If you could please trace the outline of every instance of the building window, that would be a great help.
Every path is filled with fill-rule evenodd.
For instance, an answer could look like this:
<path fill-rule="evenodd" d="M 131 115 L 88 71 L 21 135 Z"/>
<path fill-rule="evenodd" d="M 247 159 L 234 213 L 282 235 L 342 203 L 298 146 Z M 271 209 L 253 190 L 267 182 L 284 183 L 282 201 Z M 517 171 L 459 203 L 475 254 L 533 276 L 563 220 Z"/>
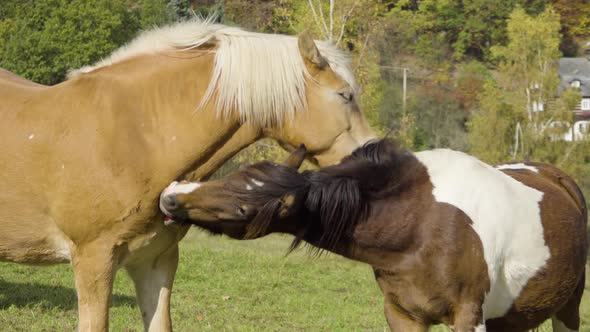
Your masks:
<path fill-rule="evenodd" d="M 581 103 L 581 107 L 582 111 L 590 111 L 590 98 L 584 98 Z"/>
<path fill-rule="evenodd" d="M 573 80 L 571 83 L 571 87 L 578 88 L 580 88 L 580 81 L 578 80 Z"/>

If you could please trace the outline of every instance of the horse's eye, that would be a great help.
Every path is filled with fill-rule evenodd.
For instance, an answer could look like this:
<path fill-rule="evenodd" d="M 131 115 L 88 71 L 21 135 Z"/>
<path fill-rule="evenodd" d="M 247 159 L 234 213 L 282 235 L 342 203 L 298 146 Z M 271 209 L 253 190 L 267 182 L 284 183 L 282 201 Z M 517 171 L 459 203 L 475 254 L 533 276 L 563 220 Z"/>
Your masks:
<path fill-rule="evenodd" d="M 348 103 L 352 102 L 354 97 L 353 93 L 349 92 L 339 92 L 341 93 L 337 93 L 346 101 L 344 102 Z"/>
<path fill-rule="evenodd" d="M 238 206 L 237 209 L 237 214 L 241 216 L 245 216 L 246 215 L 246 211 L 245 210 L 242 206 Z"/>

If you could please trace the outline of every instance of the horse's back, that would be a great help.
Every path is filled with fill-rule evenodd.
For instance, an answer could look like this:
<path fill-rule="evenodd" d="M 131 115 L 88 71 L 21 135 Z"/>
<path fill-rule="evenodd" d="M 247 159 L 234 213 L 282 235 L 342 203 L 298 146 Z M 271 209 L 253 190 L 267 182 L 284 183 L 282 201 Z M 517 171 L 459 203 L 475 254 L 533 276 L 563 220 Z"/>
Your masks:
<path fill-rule="evenodd" d="M 551 228 L 558 226 L 549 224 L 554 223 L 558 224 L 560 229 L 567 225 L 566 229 L 585 230 L 587 223 L 587 209 L 585 197 L 576 182 L 567 174 L 561 170 L 549 164 L 534 162 L 526 162 L 528 163 L 510 164 L 513 165 L 523 165 L 527 168 L 520 168 L 502 169 L 503 165 L 499 166 L 507 175 L 529 187 L 534 188 L 544 193 L 544 199 L 542 200 L 547 202 L 544 207 L 541 201 L 542 217 L 546 231 L 551 231 Z M 570 224 L 564 224 L 564 220 L 568 220 Z M 581 242 L 587 242 L 583 236 Z"/>
<path fill-rule="evenodd" d="M 7 70 L 0 68 L 0 112 L 8 111 L 12 111 L 24 102 L 34 96 L 41 91 L 49 88 L 48 86 L 42 85 L 26 79 L 15 74 Z"/>
<path fill-rule="evenodd" d="M 9 84 L 11 85 L 31 88 L 43 88 L 47 87 L 47 86 L 33 82 L 2 68 L 0 68 L 0 84 Z"/>
<path fill-rule="evenodd" d="M 564 188 L 572 199 L 576 204 L 583 215 L 583 220 L 587 225 L 587 207 L 586 200 L 581 190 L 575 181 L 567 174 L 558 168 L 548 164 L 542 163 L 531 162 L 527 163 L 534 167 L 538 169 L 540 174 L 556 184 Z"/>

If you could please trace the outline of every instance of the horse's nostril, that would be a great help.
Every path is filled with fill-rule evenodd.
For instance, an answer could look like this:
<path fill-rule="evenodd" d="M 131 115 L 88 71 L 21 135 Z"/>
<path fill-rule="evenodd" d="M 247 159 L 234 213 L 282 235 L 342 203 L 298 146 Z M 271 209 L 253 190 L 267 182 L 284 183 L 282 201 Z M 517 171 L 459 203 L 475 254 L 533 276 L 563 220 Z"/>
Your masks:
<path fill-rule="evenodd" d="M 175 209 L 179 208 L 179 203 L 177 198 L 175 194 L 171 194 L 173 195 L 168 195 L 163 198 L 163 203 L 166 210 L 171 211 L 175 210 Z"/>

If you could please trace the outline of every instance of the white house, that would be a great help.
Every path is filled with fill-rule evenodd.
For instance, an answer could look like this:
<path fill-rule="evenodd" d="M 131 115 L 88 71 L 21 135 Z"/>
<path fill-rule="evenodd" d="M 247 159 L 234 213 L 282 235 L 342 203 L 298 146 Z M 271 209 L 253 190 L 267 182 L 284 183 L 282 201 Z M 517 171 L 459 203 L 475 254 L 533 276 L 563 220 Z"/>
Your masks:
<path fill-rule="evenodd" d="M 560 84 L 558 94 L 561 95 L 567 88 L 572 87 L 578 89 L 582 98 L 579 105 L 573 110 L 574 114 L 574 125 L 570 126 L 570 130 L 564 136 L 565 141 L 570 141 L 586 139 L 590 139 L 590 58 L 560 58 L 558 71 L 560 78 Z"/>

